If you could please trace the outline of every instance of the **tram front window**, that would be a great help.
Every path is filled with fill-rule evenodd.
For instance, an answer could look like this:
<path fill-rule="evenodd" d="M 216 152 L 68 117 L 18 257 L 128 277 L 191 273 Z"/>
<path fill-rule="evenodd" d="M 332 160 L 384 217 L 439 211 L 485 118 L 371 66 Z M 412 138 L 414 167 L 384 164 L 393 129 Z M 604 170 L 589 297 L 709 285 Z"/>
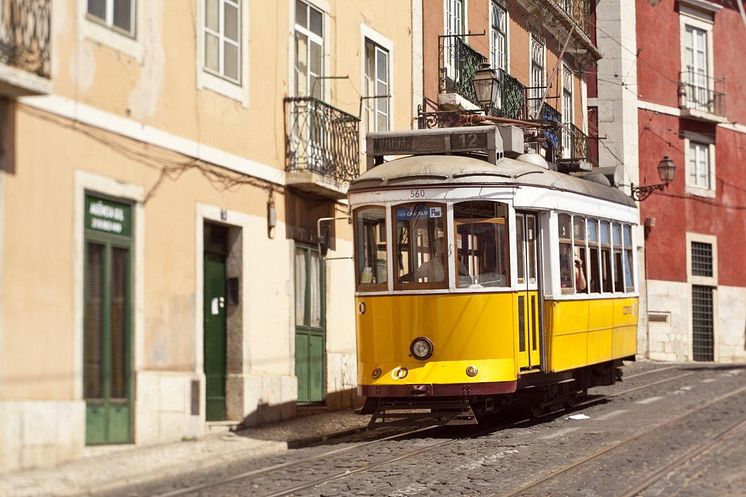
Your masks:
<path fill-rule="evenodd" d="M 414 203 L 394 207 L 395 231 L 394 269 L 396 273 L 395 286 L 399 289 L 448 288 L 448 252 L 446 226 L 446 205 L 434 203 Z"/>
<path fill-rule="evenodd" d="M 366 207 L 355 211 L 355 230 L 356 252 L 355 258 L 358 289 L 364 291 L 386 290 L 387 280 L 386 224 L 385 207 Z"/>
<path fill-rule="evenodd" d="M 476 202 L 462 202 L 454 205 L 455 242 L 456 246 L 457 287 L 462 288 L 473 287 L 506 287 L 509 283 L 509 249 L 507 225 L 507 205 L 495 202 L 480 201 Z"/>

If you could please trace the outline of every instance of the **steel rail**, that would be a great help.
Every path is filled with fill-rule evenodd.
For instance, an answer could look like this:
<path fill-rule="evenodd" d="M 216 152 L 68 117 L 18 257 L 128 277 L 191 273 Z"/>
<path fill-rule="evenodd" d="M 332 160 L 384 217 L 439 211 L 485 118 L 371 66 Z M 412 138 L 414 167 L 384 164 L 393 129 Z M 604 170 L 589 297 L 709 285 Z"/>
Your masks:
<path fill-rule="evenodd" d="M 661 380 L 644 385 L 627 389 L 622 391 L 607 395 L 607 397 L 611 398 L 620 396 L 629 393 L 652 386 L 672 381 L 693 375 L 696 373 L 694 372 L 689 372 Z"/>
<path fill-rule="evenodd" d="M 625 378 L 623 376 L 623 380 L 627 380 L 638 377 L 658 372 L 674 369 L 677 366 L 665 366 L 667 367 L 663 367 L 646 371 L 645 371 L 631 375 Z"/>
<path fill-rule="evenodd" d="M 323 459 L 369 446 L 375 444 L 427 431 L 444 425 L 436 424 L 373 440 L 352 446 L 338 449 L 308 457 L 300 461 L 293 461 L 274 465 L 264 468 L 249 471 L 218 480 L 155 495 L 154 497 L 175 497 L 189 494 L 282 469 L 305 464 L 311 461 Z M 352 470 L 346 470 L 337 474 L 299 485 L 290 489 L 283 490 L 265 497 L 276 497 L 288 494 L 358 473 L 378 468 L 387 464 L 411 457 L 436 448 L 461 441 L 461 439 L 453 439 L 424 447 L 384 461 Z M 599 396 L 579 403 L 567 410 L 571 412 L 603 402 L 607 398 L 690 375 L 695 373 L 687 373 L 676 377 L 648 384 L 611 395 Z M 520 427 L 554 415 L 565 409 L 547 412 L 536 418 L 530 417 L 495 426 L 479 431 L 475 435 L 480 436 L 497 428 Z M 671 368 L 661 368 L 653 371 L 642 373 L 637 376 Z"/>
<path fill-rule="evenodd" d="M 705 442 L 691 449 L 683 454 L 679 457 L 662 468 L 650 474 L 647 478 L 617 497 L 634 497 L 679 467 L 714 448 L 724 437 L 745 427 L 746 427 L 746 418 L 744 418 L 732 424 Z"/>
<path fill-rule="evenodd" d="M 503 494 L 494 493 L 489 495 L 489 497 L 515 497 L 520 495 L 531 489 L 556 478 L 572 470 L 597 459 L 604 455 L 630 443 L 636 441 L 653 432 L 669 426 L 682 419 L 694 413 L 704 410 L 721 401 L 746 391 L 746 386 L 726 394 L 722 395 L 696 408 L 688 410 L 664 422 L 653 426 L 628 438 L 614 443 L 602 449 L 554 471 L 543 477 L 524 485 L 516 490 Z"/>
<path fill-rule="evenodd" d="M 304 464 L 314 460 L 322 459 L 343 453 L 366 447 L 377 443 L 411 435 L 433 429 L 442 425 L 432 425 L 401 433 L 395 434 L 348 447 L 337 449 L 308 457 L 300 461 L 292 461 L 245 472 L 225 478 L 215 482 L 210 482 L 167 492 L 152 497 L 174 497 L 191 493 L 221 485 L 235 481 L 290 467 Z"/>

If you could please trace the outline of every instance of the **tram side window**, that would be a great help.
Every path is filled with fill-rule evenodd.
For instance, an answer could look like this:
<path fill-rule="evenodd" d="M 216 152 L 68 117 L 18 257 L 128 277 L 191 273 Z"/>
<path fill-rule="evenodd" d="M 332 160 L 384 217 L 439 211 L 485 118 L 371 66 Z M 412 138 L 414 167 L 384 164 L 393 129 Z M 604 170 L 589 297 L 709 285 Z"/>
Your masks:
<path fill-rule="evenodd" d="M 385 207 L 366 207 L 355 211 L 355 235 L 356 255 L 355 259 L 358 289 L 361 291 L 386 290 L 387 279 L 386 224 Z"/>
<path fill-rule="evenodd" d="M 591 293 L 601 293 L 601 283 L 599 267 L 599 260 L 600 256 L 599 251 L 599 242 L 598 221 L 595 219 L 587 219 L 587 233 L 589 252 L 589 264 L 590 270 L 587 274 L 587 284 Z"/>
<path fill-rule="evenodd" d="M 602 291 L 606 293 L 611 293 L 613 290 L 612 282 L 611 259 L 611 242 L 610 223 L 607 221 L 601 221 L 600 224 L 601 271 L 602 287 Z"/>
<path fill-rule="evenodd" d="M 623 271 L 623 260 L 621 234 L 622 232 L 621 225 L 617 223 L 612 223 L 612 237 L 614 272 L 614 292 L 624 292 Z"/>
<path fill-rule="evenodd" d="M 624 259 L 625 264 L 624 270 L 625 292 L 634 292 L 633 269 L 633 257 L 631 235 L 631 225 L 623 225 L 623 237 Z"/>
<path fill-rule="evenodd" d="M 478 202 L 463 202 L 454 205 L 454 216 L 456 253 L 457 283 L 458 288 L 473 287 L 504 287 L 509 285 L 509 249 L 507 225 L 507 206 L 496 202 L 482 201 Z"/>
<path fill-rule="evenodd" d="M 575 293 L 588 293 L 587 274 L 588 274 L 587 267 L 586 232 L 586 222 L 585 218 L 577 216 L 573 216 L 573 240 L 574 244 L 573 253 L 573 265 Z"/>
<path fill-rule="evenodd" d="M 574 292 L 573 279 L 573 253 L 571 223 L 571 216 L 566 214 L 558 214 L 559 251 L 560 285 L 562 294 L 570 294 Z"/>
<path fill-rule="evenodd" d="M 393 216 L 395 220 L 395 240 L 394 261 L 396 278 L 394 285 L 399 289 L 448 288 L 448 255 L 446 225 L 446 205 L 434 203 L 414 203 L 394 207 Z"/>

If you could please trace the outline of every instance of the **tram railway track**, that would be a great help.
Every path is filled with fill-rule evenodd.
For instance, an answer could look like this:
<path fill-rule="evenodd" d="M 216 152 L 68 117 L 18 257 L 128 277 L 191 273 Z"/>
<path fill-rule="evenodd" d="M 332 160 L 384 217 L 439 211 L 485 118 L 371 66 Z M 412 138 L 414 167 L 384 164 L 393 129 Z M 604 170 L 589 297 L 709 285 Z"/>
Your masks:
<path fill-rule="evenodd" d="M 296 467 L 308 466 L 311 461 L 320 461 L 367 448 L 375 445 L 424 433 L 442 427 L 439 423 L 379 438 L 351 446 L 333 450 L 311 456 L 299 461 L 290 461 L 240 473 L 216 480 L 155 495 L 155 497 L 174 497 L 199 494 L 204 491 L 249 480 L 253 478 Z M 264 497 L 278 497 L 292 494 L 344 478 L 379 468 L 463 441 L 460 437 L 421 447 L 352 469 L 346 468 L 335 473 L 271 493 L 263 494 Z M 689 372 L 637 386 L 612 394 L 595 396 L 577 404 L 570 410 L 548 412 L 538 418 L 540 420 L 557 416 L 561 412 L 572 412 L 605 402 L 611 398 L 689 376 L 694 373 Z M 537 419 L 530 417 L 520 417 L 519 419 L 503 423 L 495 423 L 471 433 L 471 437 L 479 437 L 498 430 L 524 427 L 536 423 Z M 672 368 L 666 367 L 630 376 L 627 380 L 637 377 L 664 371 Z"/>
<path fill-rule="evenodd" d="M 719 396 L 693 409 L 689 409 L 662 423 L 656 424 L 634 435 L 613 443 L 591 454 L 559 468 L 542 477 L 525 484 L 519 488 L 505 493 L 497 493 L 489 494 L 489 497 L 509 497 L 536 496 L 535 490 L 542 485 L 555 481 L 569 473 L 596 461 L 651 434 L 669 427 L 691 415 L 702 411 L 716 404 L 746 391 L 746 385 L 728 393 Z M 711 449 L 728 434 L 746 426 L 746 417 L 730 425 L 703 443 L 691 449 L 663 467 L 647 476 L 643 481 L 619 494 L 617 497 L 634 497 L 672 471 L 697 456 Z M 533 490 L 535 493 L 526 493 Z"/>

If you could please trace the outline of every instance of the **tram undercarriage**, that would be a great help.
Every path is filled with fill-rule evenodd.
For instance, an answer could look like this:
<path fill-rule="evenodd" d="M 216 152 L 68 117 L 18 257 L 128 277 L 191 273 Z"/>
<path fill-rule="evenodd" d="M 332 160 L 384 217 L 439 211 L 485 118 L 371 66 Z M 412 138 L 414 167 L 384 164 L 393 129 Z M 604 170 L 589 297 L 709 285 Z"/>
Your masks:
<path fill-rule="evenodd" d="M 621 359 L 560 373 L 526 373 L 519 379 L 515 392 L 507 394 L 437 397 L 418 395 L 417 393 L 432 390 L 419 385 L 411 385 L 413 395 L 404 397 L 368 396 L 359 413 L 372 415 L 368 426 L 372 428 L 396 425 L 436 424 L 449 425 L 471 425 L 478 424 L 486 418 L 508 409 L 521 409 L 536 418 L 558 411 L 571 408 L 587 397 L 588 389 L 592 387 L 613 385 L 616 381 L 622 381 Z M 635 360 L 631 356 L 628 360 Z"/>

